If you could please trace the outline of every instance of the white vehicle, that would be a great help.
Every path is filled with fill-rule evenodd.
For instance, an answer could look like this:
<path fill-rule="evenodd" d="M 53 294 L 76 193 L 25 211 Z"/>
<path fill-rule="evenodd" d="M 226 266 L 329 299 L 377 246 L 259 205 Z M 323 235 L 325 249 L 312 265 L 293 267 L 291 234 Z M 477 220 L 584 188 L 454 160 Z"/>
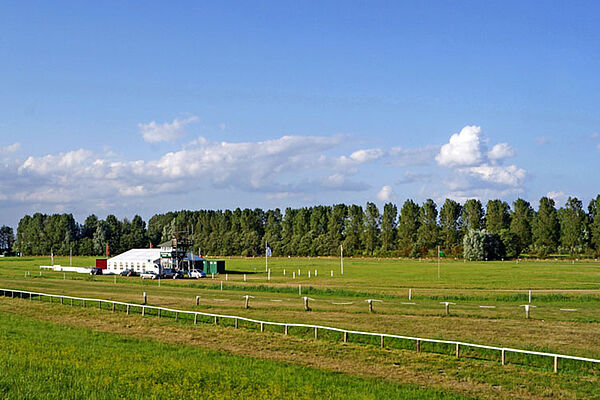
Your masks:
<path fill-rule="evenodd" d="M 143 279 L 154 279 L 152 280 L 159 278 L 159 274 L 156 273 L 151 271 L 141 272 L 140 277 Z"/>
<path fill-rule="evenodd" d="M 197 278 L 195 279 L 201 278 L 205 278 L 206 276 L 206 274 L 201 270 L 196 269 L 192 269 L 191 271 L 190 269 L 189 276 L 192 278 Z"/>

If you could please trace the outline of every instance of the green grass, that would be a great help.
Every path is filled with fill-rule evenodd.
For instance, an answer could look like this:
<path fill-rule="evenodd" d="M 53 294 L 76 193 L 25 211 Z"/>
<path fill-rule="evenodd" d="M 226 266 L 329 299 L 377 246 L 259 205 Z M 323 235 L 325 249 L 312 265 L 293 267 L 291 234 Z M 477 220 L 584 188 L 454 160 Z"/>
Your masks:
<path fill-rule="evenodd" d="M 304 367 L 234 355 L 187 346 L 178 346 L 145 339 L 137 339 L 119 335 L 28 319 L 21 316 L 0 313 L 0 370 L 0 396 L 5 399 L 80 399 L 151 398 L 170 399 L 193 398 L 261 398 L 312 399 L 316 398 L 371 399 L 394 398 L 410 399 L 467 398 L 462 396 L 410 385 L 404 385 L 378 380 L 361 378 Z"/>

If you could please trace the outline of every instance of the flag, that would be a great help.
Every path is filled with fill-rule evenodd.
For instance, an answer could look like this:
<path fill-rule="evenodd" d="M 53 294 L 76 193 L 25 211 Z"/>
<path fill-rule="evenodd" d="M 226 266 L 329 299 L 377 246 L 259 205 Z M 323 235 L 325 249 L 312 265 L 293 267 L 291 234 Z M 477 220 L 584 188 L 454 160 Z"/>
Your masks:
<path fill-rule="evenodd" d="M 272 253 L 270 248 L 268 245 L 266 248 L 266 255 L 267 257 L 271 257 Z"/>
<path fill-rule="evenodd" d="M 152 242 L 150 242 L 150 246 L 148 247 L 153 248 L 153 246 Z"/>
<path fill-rule="evenodd" d="M 110 254 L 109 249 L 109 245 L 107 242 L 106 247 L 106 256 L 108 257 Z"/>
<path fill-rule="evenodd" d="M 446 257 L 446 256 L 441 250 L 438 252 L 438 256 L 442 257 Z"/>

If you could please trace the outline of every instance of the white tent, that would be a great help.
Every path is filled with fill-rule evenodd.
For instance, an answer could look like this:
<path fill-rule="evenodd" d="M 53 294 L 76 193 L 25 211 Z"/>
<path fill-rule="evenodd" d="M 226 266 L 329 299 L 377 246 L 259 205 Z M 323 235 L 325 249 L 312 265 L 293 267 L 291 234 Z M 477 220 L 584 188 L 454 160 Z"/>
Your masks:
<path fill-rule="evenodd" d="M 130 269 L 138 273 L 149 271 L 160 273 L 160 256 L 161 250 L 156 248 L 148 248 L 144 249 L 132 249 L 107 260 L 107 269 L 104 273 L 113 273 L 117 274 L 125 270 Z"/>

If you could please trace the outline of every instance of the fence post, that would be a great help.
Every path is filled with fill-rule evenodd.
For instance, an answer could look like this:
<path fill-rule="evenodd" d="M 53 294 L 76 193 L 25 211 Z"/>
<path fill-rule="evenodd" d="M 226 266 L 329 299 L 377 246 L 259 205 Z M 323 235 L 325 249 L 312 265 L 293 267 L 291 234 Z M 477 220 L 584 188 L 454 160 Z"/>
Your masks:
<path fill-rule="evenodd" d="M 456 357 L 459 358 L 460 354 L 460 348 L 458 343 L 456 343 Z"/>
<path fill-rule="evenodd" d="M 505 365 L 506 361 L 505 354 L 505 349 L 502 349 L 501 352 L 501 365 Z"/>
<path fill-rule="evenodd" d="M 196 312 L 194 315 L 194 324 L 197 324 L 197 318 L 198 314 Z"/>
<path fill-rule="evenodd" d="M 216 315 L 214 318 L 214 324 L 217 325 L 218 325 L 218 318 Z"/>
<path fill-rule="evenodd" d="M 175 321 L 179 320 L 178 319 L 178 314 L 180 313 L 176 312 L 175 315 Z"/>
<path fill-rule="evenodd" d="M 235 327 L 237 330 L 238 326 L 238 318 L 235 318 Z"/>
<path fill-rule="evenodd" d="M 115 312 L 115 304 L 116 303 L 112 302 L 112 312 Z"/>
<path fill-rule="evenodd" d="M 198 307 L 199 303 L 200 296 L 196 296 L 196 304 Z"/>
<path fill-rule="evenodd" d="M 348 341 L 348 333 L 346 330 L 343 334 L 343 339 L 344 343 L 347 343 Z"/>
<path fill-rule="evenodd" d="M 260 331 L 263 332 L 264 332 L 264 324 L 262 321 L 260 324 Z"/>
<path fill-rule="evenodd" d="M 130 307 L 128 304 L 126 308 L 126 312 L 129 316 L 130 311 Z"/>
<path fill-rule="evenodd" d="M 558 358 L 556 355 L 554 358 L 554 373 L 557 373 L 558 371 Z"/>
<path fill-rule="evenodd" d="M 416 342 L 416 351 L 419 352 L 421 351 L 421 342 L 422 341 L 418 340 Z"/>
<path fill-rule="evenodd" d="M 83 306 L 85 309 L 86 305 L 86 300 L 83 300 Z"/>
<path fill-rule="evenodd" d="M 318 339 L 318 329 L 316 326 L 314 329 L 314 336 L 315 340 Z"/>
<path fill-rule="evenodd" d="M 158 318 L 161 318 L 161 310 L 159 307 L 158 312 Z"/>
<path fill-rule="evenodd" d="M 383 348 L 384 348 L 384 337 L 385 336 L 381 335 L 380 340 L 380 347 Z"/>
<path fill-rule="evenodd" d="M 143 292 L 143 304 L 147 304 L 147 296 L 146 292 Z"/>
<path fill-rule="evenodd" d="M 73 306 L 73 300 L 71 297 L 70 301 L 70 305 Z"/>
<path fill-rule="evenodd" d="M 288 326 L 287 324 L 285 325 L 284 334 L 287 335 L 288 335 Z"/>
<path fill-rule="evenodd" d="M 142 310 L 142 316 L 145 316 L 145 308 L 143 305 Z"/>
<path fill-rule="evenodd" d="M 60 301 L 61 305 L 65 303 L 64 302 L 63 297 L 60 297 Z"/>

